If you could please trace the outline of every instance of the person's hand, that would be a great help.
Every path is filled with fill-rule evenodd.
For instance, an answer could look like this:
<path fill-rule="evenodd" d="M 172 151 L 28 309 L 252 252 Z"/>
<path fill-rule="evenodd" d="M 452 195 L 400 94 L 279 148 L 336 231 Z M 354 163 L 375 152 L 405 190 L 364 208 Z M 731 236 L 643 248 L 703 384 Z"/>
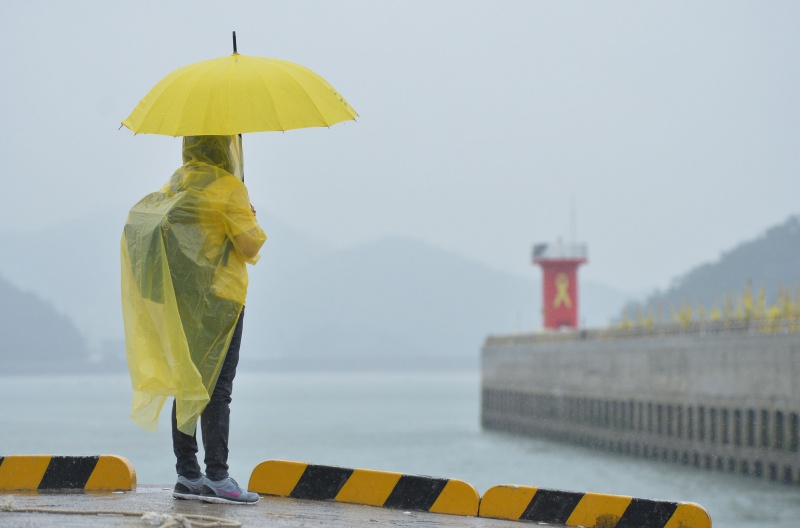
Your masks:
<path fill-rule="evenodd" d="M 254 216 L 256 215 L 256 211 L 253 205 L 251 203 L 250 206 L 252 212 Z"/>

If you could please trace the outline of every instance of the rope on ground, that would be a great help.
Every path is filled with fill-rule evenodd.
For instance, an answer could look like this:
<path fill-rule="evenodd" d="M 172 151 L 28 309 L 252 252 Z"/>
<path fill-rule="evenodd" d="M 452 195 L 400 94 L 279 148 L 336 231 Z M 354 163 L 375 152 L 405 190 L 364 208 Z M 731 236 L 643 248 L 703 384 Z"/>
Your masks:
<path fill-rule="evenodd" d="M 140 517 L 143 522 L 159 528 L 238 528 L 242 526 L 240 522 L 227 519 L 203 515 L 187 514 L 172 514 L 152 512 L 142 512 L 107 510 L 80 510 L 41 508 L 35 507 L 25 508 L 16 507 L 12 497 L 0 504 L 0 512 L 33 513 L 69 514 L 80 515 L 114 515 Z"/>

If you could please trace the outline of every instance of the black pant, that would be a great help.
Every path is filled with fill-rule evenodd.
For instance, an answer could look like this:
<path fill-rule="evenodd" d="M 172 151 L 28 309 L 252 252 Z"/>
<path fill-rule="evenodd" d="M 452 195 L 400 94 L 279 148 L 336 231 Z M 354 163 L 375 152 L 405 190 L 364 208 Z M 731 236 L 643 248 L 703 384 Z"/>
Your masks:
<path fill-rule="evenodd" d="M 201 415 L 200 423 L 205 456 L 206 475 L 209 479 L 217 481 L 228 478 L 228 446 L 230 415 L 230 407 L 233 381 L 238 363 L 242 332 L 244 309 L 243 307 L 238 320 L 216 384 L 209 402 Z M 176 405 L 173 400 L 172 415 L 172 428 L 173 450 L 177 459 L 176 468 L 177 474 L 193 480 L 200 477 L 202 473 L 196 457 L 198 449 L 196 435 L 190 436 L 178 430 L 176 420 Z"/>

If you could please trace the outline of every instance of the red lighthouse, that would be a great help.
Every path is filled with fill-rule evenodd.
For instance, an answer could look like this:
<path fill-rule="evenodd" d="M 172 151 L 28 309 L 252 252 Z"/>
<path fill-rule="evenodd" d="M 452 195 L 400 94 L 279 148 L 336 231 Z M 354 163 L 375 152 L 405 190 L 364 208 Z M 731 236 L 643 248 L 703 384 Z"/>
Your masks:
<path fill-rule="evenodd" d="M 543 271 L 543 304 L 542 309 L 545 328 L 556 330 L 562 327 L 578 328 L 578 292 L 577 267 L 587 261 L 587 252 L 585 244 L 565 244 L 560 241 L 553 244 L 538 244 L 533 247 L 533 263 L 541 266 Z"/>

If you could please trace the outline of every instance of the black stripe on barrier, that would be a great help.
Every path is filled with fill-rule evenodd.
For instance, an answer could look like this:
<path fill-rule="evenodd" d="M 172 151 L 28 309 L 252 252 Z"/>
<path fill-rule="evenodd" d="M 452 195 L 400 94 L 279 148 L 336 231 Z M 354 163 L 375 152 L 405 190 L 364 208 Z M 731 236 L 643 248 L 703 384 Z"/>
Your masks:
<path fill-rule="evenodd" d="M 449 480 L 447 479 L 408 475 L 402 475 L 389 496 L 383 504 L 384 507 L 398 509 L 428 511 L 436 501 Z"/>
<path fill-rule="evenodd" d="M 327 500 L 333 500 L 353 473 L 353 469 L 326 466 L 308 465 L 294 488 L 289 496 L 298 499 Z"/>
<path fill-rule="evenodd" d="M 678 506 L 678 503 L 657 501 L 645 499 L 633 498 L 631 502 L 621 517 L 615 528 L 639 528 L 643 526 L 665 526 L 674 513 Z"/>
<path fill-rule="evenodd" d="M 98 456 L 75 457 L 69 456 L 54 456 L 53 455 L 37 489 L 43 490 L 54 489 L 61 489 L 84 488 L 99 460 Z"/>
<path fill-rule="evenodd" d="M 584 495 L 583 493 L 572 492 L 556 490 L 538 489 L 528 506 L 519 519 L 524 520 L 552 524 L 565 524 L 568 519 Z"/>

